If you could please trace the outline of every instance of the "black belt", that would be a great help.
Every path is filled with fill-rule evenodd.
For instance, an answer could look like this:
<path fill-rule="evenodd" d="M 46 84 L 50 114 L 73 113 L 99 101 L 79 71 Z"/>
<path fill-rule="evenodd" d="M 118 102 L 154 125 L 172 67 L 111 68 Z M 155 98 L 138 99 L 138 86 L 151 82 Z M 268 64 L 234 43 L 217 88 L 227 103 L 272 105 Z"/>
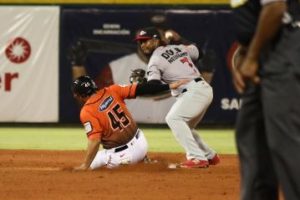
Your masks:
<path fill-rule="evenodd" d="M 120 152 L 128 148 L 129 147 L 127 144 L 116 148 L 115 149 L 114 151 L 115 153 Z M 137 140 L 139 137 L 139 130 L 137 130 L 137 132 L 135 136 L 134 136 Z"/>
<path fill-rule="evenodd" d="M 205 80 L 201 77 L 196 78 L 193 80 L 196 82 L 203 81 Z M 188 89 L 184 88 L 181 93 L 184 93 L 188 91 L 186 90 Z"/>

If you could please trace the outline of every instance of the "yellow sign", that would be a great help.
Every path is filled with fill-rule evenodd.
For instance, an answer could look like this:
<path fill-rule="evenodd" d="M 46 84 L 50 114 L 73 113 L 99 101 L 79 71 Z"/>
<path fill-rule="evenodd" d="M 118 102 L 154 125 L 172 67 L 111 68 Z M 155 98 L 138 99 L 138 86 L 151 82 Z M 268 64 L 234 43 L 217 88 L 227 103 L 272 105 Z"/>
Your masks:
<path fill-rule="evenodd" d="M 248 1 L 246 0 L 231 0 L 230 3 L 231 7 L 234 8 L 238 7 L 246 3 Z"/>
<path fill-rule="evenodd" d="M 229 4 L 229 0 L 0 0 L 0 4 L 40 4 L 38 5 L 45 4 L 170 4 L 174 5 L 179 4 L 185 4 L 185 5 L 189 4 L 193 5 L 202 4 Z"/>

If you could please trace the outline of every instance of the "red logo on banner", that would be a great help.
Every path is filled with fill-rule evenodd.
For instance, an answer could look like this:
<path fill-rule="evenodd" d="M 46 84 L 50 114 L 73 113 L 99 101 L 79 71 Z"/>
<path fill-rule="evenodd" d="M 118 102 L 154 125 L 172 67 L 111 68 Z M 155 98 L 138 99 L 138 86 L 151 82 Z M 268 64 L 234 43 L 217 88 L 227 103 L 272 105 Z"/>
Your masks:
<path fill-rule="evenodd" d="M 11 62 L 19 64 L 25 62 L 29 57 L 31 53 L 31 48 L 29 43 L 26 39 L 19 37 L 17 37 L 11 42 L 7 48 L 6 47 L 5 53 L 7 57 Z"/>

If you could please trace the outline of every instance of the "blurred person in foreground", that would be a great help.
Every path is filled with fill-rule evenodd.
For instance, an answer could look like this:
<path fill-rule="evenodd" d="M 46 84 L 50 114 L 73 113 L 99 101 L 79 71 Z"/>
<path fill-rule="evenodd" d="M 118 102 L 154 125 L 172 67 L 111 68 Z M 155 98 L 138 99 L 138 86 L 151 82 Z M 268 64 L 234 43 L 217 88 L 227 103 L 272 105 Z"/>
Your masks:
<path fill-rule="evenodd" d="M 300 200 L 300 178 L 299 174 L 300 158 L 299 154 L 300 150 L 300 108 L 299 104 L 300 94 L 300 8 L 298 0 L 249 0 L 247 1 L 231 1 L 237 29 L 237 38 L 240 44 L 234 60 L 233 79 L 236 90 L 242 95 L 242 105 L 238 116 L 236 128 L 236 139 L 240 161 L 241 179 L 241 200 L 277 200 L 280 187 L 286 200 Z"/>
<path fill-rule="evenodd" d="M 99 90 L 94 81 L 88 76 L 81 76 L 74 80 L 72 87 L 74 98 L 84 105 L 83 106 L 80 113 L 80 119 L 85 129 L 88 140 L 87 152 L 83 163 L 79 166 L 74 168 L 74 170 L 81 170 L 96 169 L 105 166 L 108 168 L 113 168 L 123 164 L 134 164 L 141 161 L 146 157 L 148 144 L 142 131 L 138 127 L 127 108 L 124 99 L 132 99 L 142 95 L 149 95 L 172 89 L 175 89 L 181 85 L 186 83 L 187 80 L 177 81 L 167 84 L 135 83 L 127 85 L 112 85 Z M 98 150 L 101 143 L 104 149 L 100 151 Z"/>

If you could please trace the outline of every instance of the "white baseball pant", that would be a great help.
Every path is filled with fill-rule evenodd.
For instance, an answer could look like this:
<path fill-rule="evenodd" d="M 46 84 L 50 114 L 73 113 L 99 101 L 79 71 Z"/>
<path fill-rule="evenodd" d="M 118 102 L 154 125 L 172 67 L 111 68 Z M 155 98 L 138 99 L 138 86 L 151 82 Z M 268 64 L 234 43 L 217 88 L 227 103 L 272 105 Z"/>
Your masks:
<path fill-rule="evenodd" d="M 130 141 L 125 145 L 110 149 L 104 149 L 100 151 L 98 151 L 93 161 L 90 166 L 91 169 L 95 169 L 100 167 L 105 166 L 108 168 L 114 168 L 124 164 L 134 164 L 139 162 L 143 160 L 147 154 L 148 146 L 148 144 L 143 132 L 139 129 L 138 129 L 136 134 L 131 141 Z"/>
<path fill-rule="evenodd" d="M 181 145 L 185 150 L 187 159 L 194 159 L 205 160 L 210 159 L 214 156 L 216 152 L 207 145 L 200 137 L 197 133 L 195 129 L 198 123 L 200 122 L 204 115 L 213 98 L 213 92 L 211 86 L 201 78 L 198 78 L 188 83 L 186 87 L 180 95 L 176 97 L 176 101 L 173 105 L 166 117 L 166 121 L 176 139 Z"/>

